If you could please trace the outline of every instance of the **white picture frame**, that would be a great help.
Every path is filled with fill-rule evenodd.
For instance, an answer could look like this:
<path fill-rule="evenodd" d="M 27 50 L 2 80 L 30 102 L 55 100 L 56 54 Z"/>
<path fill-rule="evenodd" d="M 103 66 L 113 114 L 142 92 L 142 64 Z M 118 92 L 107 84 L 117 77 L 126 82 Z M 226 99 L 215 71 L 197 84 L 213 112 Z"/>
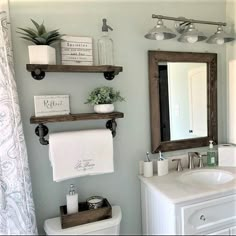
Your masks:
<path fill-rule="evenodd" d="M 35 114 L 36 117 L 50 116 L 59 115 L 66 115 L 70 114 L 70 108 L 69 99 L 69 95 L 44 95 L 40 96 L 34 96 L 34 100 Z"/>

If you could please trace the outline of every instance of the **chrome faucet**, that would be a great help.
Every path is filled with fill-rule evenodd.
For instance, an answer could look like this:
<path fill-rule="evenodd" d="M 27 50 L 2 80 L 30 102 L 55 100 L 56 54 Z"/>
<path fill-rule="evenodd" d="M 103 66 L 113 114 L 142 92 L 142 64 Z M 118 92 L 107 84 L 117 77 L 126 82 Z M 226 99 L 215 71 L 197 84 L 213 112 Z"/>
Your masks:
<path fill-rule="evenodd" d="M 201 155 L 200 153 L 199 156 L 199 168 L 203 168 L 204 166 L 203 161 L 203 157 L 204 157 L 208 156 L 205 154 Z"/>
<path fill-rule="evenodd" d="M 197 152 L 188 152 L 188 168 L 190 169 L 194 169 L 195 167 L 194 161 L 194 157 L 200 158 L 199 157 L 200 154 Z"/>
<path fill-rule="evenodd" d="M 196 157 L 199 161 L 199 166 L 197 167 L 202 168 L 204 167 L 203 162 L 203 157 L 207 155 L 203 154 L 205 155 L 201 155 L 200 153 L 196 152 L 188 152 L 188 167 L 189 169 L 193 169 L 195 168 L 194 157 Z"/>

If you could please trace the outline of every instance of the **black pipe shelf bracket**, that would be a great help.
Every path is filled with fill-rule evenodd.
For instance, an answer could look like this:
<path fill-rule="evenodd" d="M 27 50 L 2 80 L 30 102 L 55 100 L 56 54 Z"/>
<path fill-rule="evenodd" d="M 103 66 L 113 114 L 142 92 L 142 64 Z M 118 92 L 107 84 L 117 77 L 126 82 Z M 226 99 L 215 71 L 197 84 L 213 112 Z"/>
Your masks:
<path fill-rule="evenodd" d="M 40 80 L 44 79 L 45 75 L 45 71 L 41 70 L 40 68 L 36 68 L 33 72 L 32 70 L 31 73 L 32 78 L 34 78 L 36 80 Z"/>
<path fill-rule="evenodd" d="M 104 72 L 104 78 L 107 80 L 113 80 L 115 76 L 115 73 L 113 72 Z"/>
<path fill-rule="evenodd" d="M 116 119 L 111 119 L 113 120 L 108 120 L 106 123 L 106 128 L 111 130 L 113 138 L 114 137 L 116 136 L 116 132 L 117 124 L 115 120 Z"/>
<path fill-rule="evenodd" d="M 48 134 L 49 130 L 47 126 L 41 123 L 35 128 L 35 133 L 38 137 L 39 135 L 39 142 L 43 145 L 48 145 L 49 143 L 49 141 L 45 139 L 45 136 Z"/>

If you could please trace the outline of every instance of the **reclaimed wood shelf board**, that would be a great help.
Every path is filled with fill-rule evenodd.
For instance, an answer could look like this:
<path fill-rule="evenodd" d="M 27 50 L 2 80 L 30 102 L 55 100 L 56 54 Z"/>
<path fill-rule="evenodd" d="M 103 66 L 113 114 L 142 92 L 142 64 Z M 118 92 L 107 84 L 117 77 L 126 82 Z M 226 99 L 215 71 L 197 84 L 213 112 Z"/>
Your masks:
<path fill-rule="evenodd" d="M 69 65 L 58 65 L 38 64 L 26 64 L 26 67 L 27 71 L 31 72 L 32 77 L 37 80 L 42 80 L 45 76 L 45 72 L 73 72 L 92 73 L 104 73 L 104 77 L 108 80 L 112 80 L 118 73 L 123 71 L 123 67 L 119 66 L 106 65 L 96 66 L 89 66 Z"/>
<path fill-rule="evenodd" d="M 120 112 L 113 112 L 111 113 L 102 114 L 94 113 L 84 113 L 76 114 L 62 115 L 52 116 L 38 117 L 32 116 L 30 119 L 30 123 L 33 124 L 47 123 L 58 122 L 74 121 L 83 120 L 88 120 L 107 119 L 111 119 L 122 118 L 124 117 L 124 113 Z"/>
<path fill-rule="evenodd" d="M 117 73 L 122 72 L 122 67 L 120 66 L 103 65 L 101 66 L 87 66 L 69 65 L 58 65 L 32 64 L 27 64 L 26 67 L 29 72 L 35 71 L 36 69 L 40 69 L 46 72 L 80 72 L 97 73 L 102 72 L 100 73 L 109 72 L 115 72 L 115 74 L 119 74 Z"/>

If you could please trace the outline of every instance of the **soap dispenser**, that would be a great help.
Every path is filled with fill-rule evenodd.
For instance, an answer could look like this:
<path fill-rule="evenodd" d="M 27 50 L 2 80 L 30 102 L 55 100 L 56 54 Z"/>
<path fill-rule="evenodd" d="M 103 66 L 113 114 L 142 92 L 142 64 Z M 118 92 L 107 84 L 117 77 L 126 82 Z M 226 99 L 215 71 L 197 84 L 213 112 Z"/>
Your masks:
<path fill-rule="evenodd" d="M 75 193 L 74 186 L 72 183 L 70 186 L 69 194 L 66 195 L 67 207 L 67 214 L 70 214 L 77 213 L 79 209 L 78 208 L 78 193 Z"/>
<path fill-rule="evenodd" d="M 216 166 L 217 162 L 217 151 L 214 149 L 213 142 L 212 140 L 209 141 L 210 145 L 209 143 L 209 148 L 207 152 L 207 165 L 210 166 Z"/>
<path fill-rule="evenodd" d="M 109 36 L 108 30 L 114 30 L 108 25 L 107 24 L 107 19 L 103 19 L 102 33 L 103 33 L 102 37 L 98 40 L 98 59 L 99 65 L 114 65 L 113 46 L 113 41 Z"/>

